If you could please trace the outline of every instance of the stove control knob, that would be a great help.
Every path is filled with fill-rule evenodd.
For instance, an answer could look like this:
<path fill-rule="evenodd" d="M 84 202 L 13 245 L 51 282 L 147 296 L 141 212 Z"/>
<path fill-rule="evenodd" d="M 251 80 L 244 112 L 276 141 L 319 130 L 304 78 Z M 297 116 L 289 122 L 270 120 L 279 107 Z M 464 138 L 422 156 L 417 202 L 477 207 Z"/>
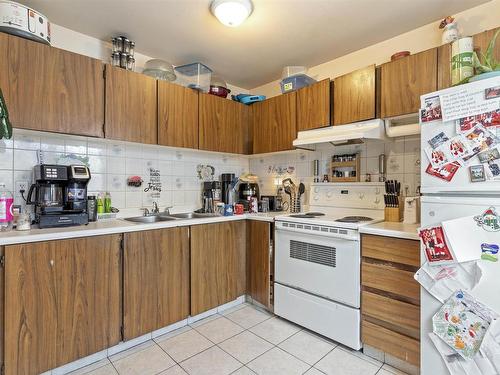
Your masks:
<path fill-rule="evenodd" d="M 359 193 L 358 195 L 359 199 L 362 199 L 360 200 L 364 199 L 364 195 L 365 197 L 364 193 Z"/>
<path fill-rule="evenodd" d="M 375 190 L 375 194 L 377 195 L 380 194 L 380 188 L 377 187 Z"/>
<path fill-rule="evenodd" d="M 327 193 L 327 197 L 330 198 L 332 197 L 333 193 L 332 191 L 328 191 Z"/>
<path fill-rule="evenodd" d="M 320 190 L 319 187 L 315 187 L 314 190 L 315 193 L 319 193 Z"/>
<path fill-rule="evenodd" d="M 319 199 L 319 196 L 318 195 L 314 195 L 313 199 L 316 201 L 320 200 Z"/>
<path fill-rule="evenodd" d="M 380 198 L 376 197 L 374 203 L 376 204 L 380 203 Z"/>

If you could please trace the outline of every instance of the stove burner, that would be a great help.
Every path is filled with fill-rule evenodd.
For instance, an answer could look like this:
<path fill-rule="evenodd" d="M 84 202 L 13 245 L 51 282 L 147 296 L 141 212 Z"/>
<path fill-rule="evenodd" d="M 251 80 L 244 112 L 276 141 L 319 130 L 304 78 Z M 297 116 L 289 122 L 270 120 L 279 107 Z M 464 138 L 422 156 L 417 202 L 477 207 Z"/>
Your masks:
<path fill-rule="evenodd" d="M 289 217 L 298 218 L 309 218 L 307 219 L 315 218 L 320 216 L 324 216 L 326 214 L 319 212 L 306 212 L 308 213 L 294 214 L 289 215 Z"/>
<path fill-rule="evenodd" d="M 373 220 L 372 218 L 363 216 L 348 216 L 335 220 L 336 222 L 355 223 L 365 221 L 369 221 Z"/>

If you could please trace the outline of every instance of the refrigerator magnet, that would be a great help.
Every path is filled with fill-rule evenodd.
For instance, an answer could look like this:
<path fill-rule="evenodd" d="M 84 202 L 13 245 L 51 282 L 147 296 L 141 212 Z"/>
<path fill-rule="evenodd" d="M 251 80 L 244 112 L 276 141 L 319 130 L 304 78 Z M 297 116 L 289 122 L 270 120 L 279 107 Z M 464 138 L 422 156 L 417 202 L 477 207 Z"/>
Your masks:
<path fill-rule="evenodd" d="M 460 164 L 457 162 L 452 162 L 454 163 L 449 163 L 439 168 L 433 168 L 431 164 L 429 164 L 426 170 L 426 173 L 446 181 L 449 182 L 451 181 L 456 173 L 460 167 Z"/>
<path fill-rule="evenodd" d="M 471 182 L 482 182 L 486 181 L 485 171 L 484 166 L 480 164 L 481 165 L 473 165 L 469 167 L 470 179 Z"/>
<path fill-rule="evenodd" d="M 440 99 L 438 95 L 430 97 L 424 99 L 424 108 L 420 110 L 420 119 L 422 123 L 430 122 L 440 120 L 442 119 L 441 106 Z"/>
<path fill-rule="evenodd" d="M 419 236 L 424 247 L 424 252 L 429 263 L 430 264 L 440 264 L 444 262 L 455 262 L 451 252 L 446 240 L 443 229 L 440 225 L 436 227 L 424 228 L 419 230 Z"/>
<path fill-rule="evenodd" d="M 486 88 L 485 91 L 485 99 L 487 100 L 496 98 L 500 97 L 500 86 L 494 86 L 496 87 Z"/>

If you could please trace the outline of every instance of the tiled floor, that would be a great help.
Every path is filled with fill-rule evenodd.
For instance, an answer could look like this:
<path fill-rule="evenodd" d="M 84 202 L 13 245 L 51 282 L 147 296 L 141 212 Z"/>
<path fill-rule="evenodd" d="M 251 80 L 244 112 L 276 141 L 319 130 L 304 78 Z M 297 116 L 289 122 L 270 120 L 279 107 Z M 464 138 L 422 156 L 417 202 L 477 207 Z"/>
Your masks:
<path fill-rule="evenodd" d="M 249 374 L 270 375 L 293 375 L 297 374 L 318 375 L 403 375 L 403 373 L 368 357 L 320 337 L 310 332 L 248 304 L 243 304 L 149 341 L 72 373 L 74 375 L 119 375 L 137 374 L 144 375 L 153 374 L 170 375 L 245 375 Z"/>

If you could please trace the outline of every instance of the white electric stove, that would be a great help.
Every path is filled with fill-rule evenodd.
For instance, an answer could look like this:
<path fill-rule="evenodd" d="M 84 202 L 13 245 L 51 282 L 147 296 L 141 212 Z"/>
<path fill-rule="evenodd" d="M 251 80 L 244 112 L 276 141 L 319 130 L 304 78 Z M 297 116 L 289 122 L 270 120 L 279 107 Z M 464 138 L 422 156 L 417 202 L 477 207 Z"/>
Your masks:
<path fill-rule="evenodd" d="M 274 287 L 275 299 L 274 310 L 275 314 L 357 350 L 361 348 L 360 333 L 360 273 L 361 257 L 359 227 L 365 225 L 383 221 L 384 210 L 383 195 L 384 183 L 320 183 L 311 185 L 309 195 L 309 209 L 303 213 L 276 217 L 275 256 L 275 280 Z"/>

